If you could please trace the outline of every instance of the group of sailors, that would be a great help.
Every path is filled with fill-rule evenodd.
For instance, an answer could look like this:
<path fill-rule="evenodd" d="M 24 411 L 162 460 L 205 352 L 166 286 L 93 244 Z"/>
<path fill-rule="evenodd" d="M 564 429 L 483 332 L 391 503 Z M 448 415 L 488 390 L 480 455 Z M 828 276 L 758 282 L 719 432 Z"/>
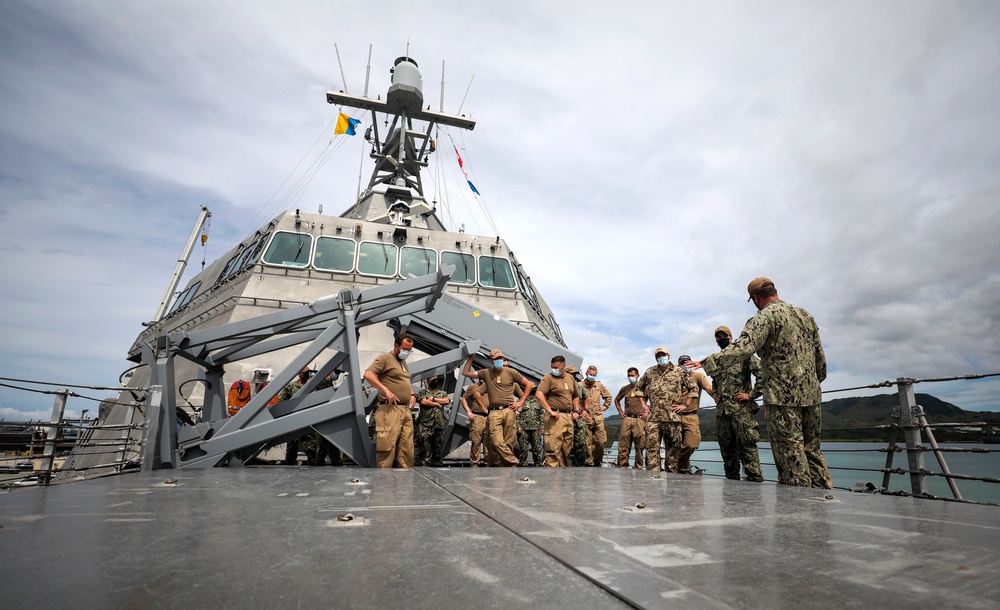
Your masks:
<path fill-rule="evenodd" d="M 500 349 L 490 351 L 488 368 L 473 370 L 474 355 L 469 355 L 460 374 L 472 383 L 460 389 L 462 406 L 470 420 L 471 466 L 528 466 L 585 466 L 602 466 L 607 441 L 603 413 L 613 406 L 621 417 L 616 466 L 626 468 L 634 452 L 632 468 L 692 473 L 691 456 L 701 442 L 699 407 L 702 391 L 715 399 L 718 440 L 726 478 L 753 481 L 763 481 L 758 452 L 757 400 L 762 397 L 771 445 L 780 483 L 829 488 L 832 483 L 820 447 L 821 414 L 820 385 L 826 375 L 826 362 L 815 321 L 806 311 L 779 300 L 772 280 L 757 277 L 747 288 L 758 313 L 747 322 L 737 341 L 726 326 L 717 327 L 713 334 L 720 351 L 698 362 L 683 354 L 674 365 L 666 347 L 653 350 L 654 364 L 641 373 L 635 366 L 627 370 L 628 382 L 613 396 L 598 378 L 598 367 L 590 365 L 584 373 L 567 364 L 562 354 L 551 357 L 551 370 L 536 383 L 511 367 Z M 406 361 L 413 350 L 413 339 L 405 334 L 396 338 L 392 350 L 377 357 L 364 373 L 364 380 L 378 391 L 377 405 L 368 427 L 376 450 L 376 466 L 409 468 L 415 465 L 441 466 L 445 408 L 453 402 L 441 379 L 433 376 L 415 393 Z M 301 443 L 311 463 L 324 464 L 328 455 L 334 465 L 342 463 L 342 453 L 317 433 L 289 445 L 286 462 L 294 464 Z M 290 398 L 309 379 L 306 370 L 301 377 L 283 390 L 280 399 Z"/>
<path fill-rule="evenodd" d="M 511 367 L 500 349 L 492 349 L 488 368 L 473 371 L 474 354 L 467 359 L 461 374 L 474 382 L 462 391 L 461 403 L 470 420 L 471 465 L 514 466 L 531 464 L 558 467 L 573 465 L 601 466 L 607 440 L 602 413 L 614 405 L 622 418 L 617 466 L 628 467 L 629 454 L 636 452 L 633 467 L 691 473 L 690 457 L 700 443 L 699 404 L 703 390 L 715 399 L 718 437 L 727 478 L 740 479 L 740 467 L 747 481 L 763 481 L 757 448 L 756 398 L 763 397 L 771 444 L 780 482 L 794 486 L 831 487 L 830 477 L 820 449 L 820 384 L 826 375 L 826 364 L 815 321 L 806 311 L 779 300 L 772 280 L 756 277 L 747 290 L 758 311 L 735 342 L 729 328 L 720 325 L 713 334 L 721 351 L 696 362 L 682 355 L 675 366 L 666 347 L 654 348 L 655 364 L 640 374 L 635 366 L 627 370 L 629 382 L 613 396 L 597 378 L 597 366 L 589 366 L 584 377 L 560 355 L 551 357 L 551 371 L 536 384 Z M 377 357 L 364 373 L 365 380 L 379 391 L 373 430 L 377 466 L 410 468 L 416 464 L 440 465 L 444 409 L 452 400 L 433 377 L 419 393 L 413 393 L 406 361 L 413 349 L 413 339 L 404 334 L 395 339 L 393 350 Z M 421 454 L 414 456 L 414 425 L 410 414 L 417 409 Z M 661 448 L 665 449 L 665 464 L 661 464 Z"/>

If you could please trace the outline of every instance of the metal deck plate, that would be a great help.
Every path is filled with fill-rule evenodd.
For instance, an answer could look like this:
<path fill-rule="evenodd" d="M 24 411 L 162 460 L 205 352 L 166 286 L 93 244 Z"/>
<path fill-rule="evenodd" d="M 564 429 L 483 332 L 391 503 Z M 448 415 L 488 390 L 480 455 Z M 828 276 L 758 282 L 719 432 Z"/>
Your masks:
<path fill-rule="evenodd" d="M 396 470 L 272 467 L 138 473 L 0 494 L 0 545 L 6 558 L 0 577 L 6 607 L 338 607 L 589 607 L 860 607 L 996 607 L 1000 602 L 1000 510 L 994 507 L 793 488 L 688 476 L 610 469 L 475 469 L 469 468 Z"/>

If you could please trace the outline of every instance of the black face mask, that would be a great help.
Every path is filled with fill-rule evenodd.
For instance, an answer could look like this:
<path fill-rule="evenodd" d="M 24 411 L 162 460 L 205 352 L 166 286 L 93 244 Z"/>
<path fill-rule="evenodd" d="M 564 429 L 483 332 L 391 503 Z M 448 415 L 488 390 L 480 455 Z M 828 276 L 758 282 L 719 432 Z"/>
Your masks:
<path fill-rule="evenodd" d="M 723 349 L 730 345 L 732 341 L 728 338 L 722 338 L 717 340 L 717 343 L 720 348 Z"/>
<path fill-rule="evenodd" d="M 438 387 L 438 383 L 434 382 L 436 383 L 430 383 L 428 384 L 428 388 L 432 390 L 436 389 Z"/>

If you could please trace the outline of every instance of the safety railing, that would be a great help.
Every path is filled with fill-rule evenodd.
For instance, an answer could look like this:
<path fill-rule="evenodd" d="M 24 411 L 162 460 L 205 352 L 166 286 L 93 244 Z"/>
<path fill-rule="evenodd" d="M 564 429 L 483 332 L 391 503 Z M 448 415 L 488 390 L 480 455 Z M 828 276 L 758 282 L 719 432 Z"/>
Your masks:
<path fill-rule="evenodd" d="M 946 447 L 938 443 L 934 430 L 961 429 L 967 433 L 977 432 L 984 434 L 1000 424 L 983 421 L 967 422 L 930 423 L 923 407 L 917 403 L 913 388 L 915 384 L 980 379 L 996 376 L 1000 374 L 974 374 L 958 376 L 923 379 L 904 378 L 863 386 L 824 391 L 824 394 L 855 390 L 891 387 L 895 386 L 898 400 L 891 414 L 892 423 L 866 428 L 827 429 L 823 433 L 856 434 L 872 432 L 871 436 L 884 438 L 885 447 L 831 448 L 827 446 L 822 447 L 823 455 L 880 453 L 885 455 L 884 464 L 854 465 L 836 465 L 840 460 L 832 456 L 826 460 L 829 471 L 881 474 L 881 485 L 866 481 L 859 481 L 852 486 L 834 485 L 835 488 L 864 493 L 876 493 L 982 504 L 1000 505 L 1000 487 L 993 493 L 979 494 L 979 500 L 965 497 L 959 487 L 958 481 L 970 481 L 989 484 L 1000 484 L 1000 476 L 953 473 L 944 454 L 998 454 L 1000 450 L 987 447 Z M 932 477 L 946 480 L 950 495 L 930 493 L 928 483 Z M 718 449 L 699 448 L 691 463 L 702 464 L 723 464 L 722 459 L 716 460 L 700 457 Z M 893 479 L 893 474 L 909 478 L 909 491 L 893 487 L 900 479 Z M 929 468 L 924 456 L 930 452 L 938 468 Z M 906 465 L 895 463 L 896 454 L 906 455 Z M 702 470 L 703 475 L 721 477 L 725 475 Z M 761 460 L 761 465 L 775 467 L 774 463 Z M 766 481 L 778 482 L 774 479 L 765 478 Z M 768 448 L 762 448 L 761 452 L 769 452 Z M 998 467 L 994 475 L 1000 475 Z"/>
<path fill-rule="evenodd" d="M 68 387 L 118 392 L 123 388 L 61 384 L 21 379 L 0 378 L 0 386 L 36 393 L 55 396 L 50 421 L 32 420 L 20 421 L 0 420 L 0 435 L 3 445 L 0 455 L 0 488 L 6 491 L 19 487 L 51 484 L 56 476 L 75 472 L 84 473 L 103 470 L 113 474 L 139 466 L 145 440 L 145 418 L 143 401 L 139 394 L 145 392 L 146 388 L 132 389 L 135 400 L 128 402 L 130 416 L 125 422 L 111 425 L 102 422 L 100 417 L 85 418 L 90 409 L 81 409 L 79 417 L 66 417 L 66 407 L 70 398 L 98 402 L 102 410 L 119 403 L 114 399 L 93 397 L 70 391 Z M 85 465 L 75 465 L 79 456 L 89 456 Z M 55 390 L 27 387 L 32 386 L 57 386 Z M 68 476 L 60 476 L 64 480 L 73 480 Z"/>

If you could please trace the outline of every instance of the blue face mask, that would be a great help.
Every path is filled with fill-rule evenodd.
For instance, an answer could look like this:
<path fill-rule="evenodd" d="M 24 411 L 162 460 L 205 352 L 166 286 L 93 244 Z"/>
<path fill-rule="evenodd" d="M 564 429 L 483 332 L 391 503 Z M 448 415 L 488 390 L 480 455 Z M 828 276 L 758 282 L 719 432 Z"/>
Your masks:
<path fill-rule="evenodd" d="M 593 382 L 596 381 L 596 376 L 592 375 L 587 375 L 586 377 L 587 381 Z"/>
<path fill-rule="evenodd" d="M 637 383 L 638 379 L 639 378 L 635 377 L 629 376 L 628 379 L 631 384 L 633 384 Z"/>
<path fill-rule="evenodd" d="M 493 360 L 494 368 L 499 369 L 503 367 L 503 359 Z"/>
<path fill-rule="evenodd" d="M 561 376 L 562 372 L 562 369 L 551 368 L 551 374 L 556 377 Z"/>
<path fill-rule="evenodd" d="M 657 358 L 657 364 L 662 367 L 666 367 L 670 362 L 668 357 L 659 357 L 661 358 Z"/>

